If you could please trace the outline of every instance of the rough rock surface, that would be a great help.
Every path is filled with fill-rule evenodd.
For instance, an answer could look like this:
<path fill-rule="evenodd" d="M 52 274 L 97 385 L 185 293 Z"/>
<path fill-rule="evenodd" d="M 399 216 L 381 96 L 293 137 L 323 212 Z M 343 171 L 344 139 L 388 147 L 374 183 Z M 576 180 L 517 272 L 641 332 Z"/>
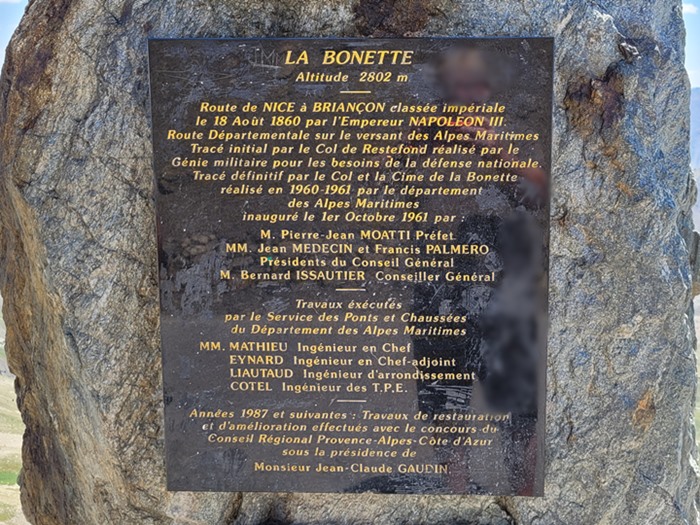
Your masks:
<path fill-rule="evenodd" d="M 449 0 L 169 0 L 32 0 L 8 53 L 0 88 L 0 271 L 10 365 L 16 375 L 20 406 L 27 428 L 24 447 L 23 502 L 28 517 L 34 524 L 476 524 L 487 525 L 696 524 L 698 483 L 692 414 L 696 379 L 691 308 L 690 209 L 695 193 L 688 164 L 688 85 L 683 67 L 683 28 L 680 0 Z M 547 471 L 545 499 L 355 495 L 274 495 L 167 493 L 164 488 L 155 239 L 146 57 L 146 37 L 322 36 L 453 35 L 555 36 L 557 40 L 551 278 L 551 323 L 548 378 Z"/>

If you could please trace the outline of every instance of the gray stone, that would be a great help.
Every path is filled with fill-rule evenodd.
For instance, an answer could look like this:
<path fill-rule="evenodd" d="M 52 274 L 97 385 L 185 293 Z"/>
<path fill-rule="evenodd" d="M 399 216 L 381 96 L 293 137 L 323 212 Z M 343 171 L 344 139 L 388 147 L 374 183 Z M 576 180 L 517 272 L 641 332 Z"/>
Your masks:
<path fill-rule="evenodd" d="M 696 195 L 689 168 L 689 87 L 683 67 L 683 26 L 680 0 L 585 1 L 577 0 L 425 0 L 273 0 L 151 2 L 146 0 L 33 0 L 10 46 L 0 86 L 0 269 L 10 367 L 17 376 L 19 403 L 26 425 L 22 493 L 26 514 L 34 524 L 516 524 L 529 525 L 696 524 L 698 483 L 693 418 L 695 379 L 694 335 L 691 310 L 690 209 Z M 551 326 L 549 344 L 546 498 L 537 499 L 358 495 L 280 495 L 167 493 L 164 489 L 156 260 L 146 58 L 146 37 L 299 36 L 360 36 L 365 35 L 555 36 L 557 40 L 551 275 Z"/>

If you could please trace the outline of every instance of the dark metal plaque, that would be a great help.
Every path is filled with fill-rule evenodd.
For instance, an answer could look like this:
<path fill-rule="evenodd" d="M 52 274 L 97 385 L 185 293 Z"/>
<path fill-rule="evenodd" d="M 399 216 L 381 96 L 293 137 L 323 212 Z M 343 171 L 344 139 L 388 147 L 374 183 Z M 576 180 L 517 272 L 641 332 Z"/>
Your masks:
<path fill-rule="evenodd" d="M 553 43 L 551 39 L 300 39 L 152 40 L 149 44 L 160 280 L 167 477 L 170 490 L 542 495 L 543 488 L 549 201 Z"/>

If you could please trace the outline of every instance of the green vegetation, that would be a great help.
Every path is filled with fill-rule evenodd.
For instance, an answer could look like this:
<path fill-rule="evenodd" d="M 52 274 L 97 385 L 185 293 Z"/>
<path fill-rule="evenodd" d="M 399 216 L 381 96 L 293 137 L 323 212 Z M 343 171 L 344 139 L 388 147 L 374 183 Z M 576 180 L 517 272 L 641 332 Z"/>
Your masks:
<path fill-rule="evenodd" d="M 21 466 L 21 444 L 24 427 L 16 405 L 16 399 L 14 387 L 14 378 L 7 376 L 0 376 L 0 524 L 10 524 L 14 525 L 26 523 L 21 514 L 17 479 Z M 4 340 L 4 328 L 0 319 L 0 360 L 5 361 Z"/>
<path fill-rule="evenodd" d="M 21 455 L 18 453 L 0 457 L 0 485 L 16 485 L 19 472 L 21 468 Z"/>
<path fill-rule="evenodd" d="M 17 509 L 15 505 L 4 503 L 0 503 L 0 523 L 6 523 L 16 515 Z"/>
<path fill-rule="evenodd" d="M 17 434 L 22 435 L 24 427 L 18 412 L 14 388 L 14 379 L 6 376 L 0 376 L 0 433 Z"/>

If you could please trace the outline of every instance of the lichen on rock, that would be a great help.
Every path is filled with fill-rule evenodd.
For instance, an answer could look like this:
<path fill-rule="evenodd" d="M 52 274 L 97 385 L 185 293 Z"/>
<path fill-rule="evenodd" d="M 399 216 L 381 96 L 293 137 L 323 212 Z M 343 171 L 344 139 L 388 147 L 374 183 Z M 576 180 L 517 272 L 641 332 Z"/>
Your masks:
<path fill-rule="evenodd" d="M 0 85 L 0 288 L 5 301 L 8 360 L 17 380 L 19 404 L 26 426 L 22 483 L 24 511 L 35 524 L 365 524 L 433 524 L 604 525 L 658 523 L 673 525 L 697 523 L 698 478 L 692 417 L 696 382 L 691 305 L 691 206 L 695 197 L 688 154 L 688 83 L 683 67 L 683 25 L 680 0 L 584 1 L 577 0 L 395 1 L 245 0 L 241 1 L 33 0 L 10 46 Z M 548 390 L 546 498 L 537 499 L 429 496 L 167 493 L 164 478 L 156 249 L 152 184 L 146 45 L 148 37 L 343 36 L 407 36 L 555 36 L 556 42 Z"/>

